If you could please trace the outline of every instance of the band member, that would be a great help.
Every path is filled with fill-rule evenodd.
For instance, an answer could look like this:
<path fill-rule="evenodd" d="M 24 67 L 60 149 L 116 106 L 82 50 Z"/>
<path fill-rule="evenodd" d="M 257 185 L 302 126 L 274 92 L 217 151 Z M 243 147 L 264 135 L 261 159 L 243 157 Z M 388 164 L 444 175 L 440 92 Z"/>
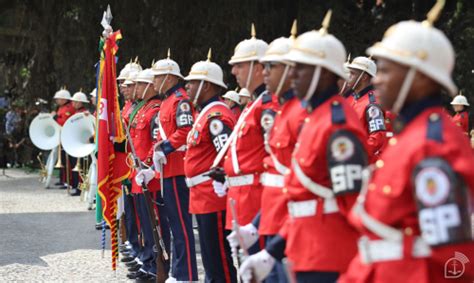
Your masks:
<path fill-rule="evenodd" d="M 469 104 L 466 97 L 464 95 L 460 94 L 459 94 L 452 100 L 451 104 L 455 113 L 452 119 L 455 124 L 458 125 L 467 136 L 469 135 L 469 112 L 468 110 Z"/>
<path fill-rule="evenodd" d="M 237 91 L 230 90 L 225 93 L 222 97 L 223 97 L 225 102 L 232 111 L 234 113 L 236 120 L 238 120 L 240 116 L 242 111 L 239 93 L 235 92 Z"/>

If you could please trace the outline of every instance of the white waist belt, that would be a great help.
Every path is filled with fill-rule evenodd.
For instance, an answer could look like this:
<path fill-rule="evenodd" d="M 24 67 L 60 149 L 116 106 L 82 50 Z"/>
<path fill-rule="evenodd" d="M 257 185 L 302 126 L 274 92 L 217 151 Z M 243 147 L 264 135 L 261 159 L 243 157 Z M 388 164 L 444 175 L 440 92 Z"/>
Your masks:
<path fill-rule="evenodd" d="M 361 257 L 362 262 L 367 263 L 377 262 L 384 261 L 401 260 L 403 257 L 403 241 L 375 240 L 370 240 L 364 236 L 359 239 L 358 243 L 358 247 L 359 253 Z M 422 258 L 430 256 L 431 250 L 429 246 L 421 237 L 416 237 L 414 243 L 412 252 L 412 256 L 418 258 Z"/>
<path fill-rule="evenodd" d="M 249 174 L 245 175 L 230 177 L 227 178 L 230 187 L 241 186 L 250 185 L 254 183 L 254 174 Z"/>
<path fill-rule="evenodd" d="M 290 216 L 294 218 L 307 217 L 316 215 L 317 208 L 318 202 L 317 200 L 308 200 L 306 201 L 300 201 L 296 202 L 292 201 L 288 202 L 288 211 Z M 336 200 L 335 198 L 331 198 L 327 199 L 324 199 L 324 214 L 334 213 L 339 211 Z"/>
<path fill-rule="evenodd" d="M 260 178 L 260 181 L 262 185 L 272 187 L 283 188 L 284 186 L 284 177 L 283 175 L 267 173 L 263 173 Z"/>
<path fill-rule="evenodd" d="M 186 183 L 189 189 L 190 188 L 200 184 L 208 181 L 212 179 L 209 175 L 208 177 L 207 174 L 209 174 L 209 171 L 208 171 L 206 172 L 205 172 L 196 176 L 194 176 L 190 178 L 186 178 Z"/>

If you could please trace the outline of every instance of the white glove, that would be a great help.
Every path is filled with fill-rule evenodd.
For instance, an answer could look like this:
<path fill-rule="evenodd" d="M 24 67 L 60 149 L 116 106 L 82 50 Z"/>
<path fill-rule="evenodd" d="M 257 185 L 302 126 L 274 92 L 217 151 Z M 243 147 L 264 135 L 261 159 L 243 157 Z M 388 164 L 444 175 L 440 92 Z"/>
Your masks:
<path fill-rule="evenodd" d="M 140 185 L 143 183 L 147 184 L 155 177 L 155 173 L 153 169 L 143 169 L 139 171 L 135 177 L 135 182 Z"/>
<path fill-rule="evenodd" d="M 251 223 L 248 224 L 244 226 L 239 226 L 239 234 L 241 238 L 242 242 L 243 246 L 244 245 L 243 249 L 247 249 L 257 242 L 259 238 L 258 231 L 256 227 Z M 235 231 L 232 231 L 227 237 L 227 239 L 231 248 L 232 248 L 232 252 L 235 253 L 240 245 L 239 240 Z"/>
<path fill-rule="evenodd" d="M 155 170 L 160 171 L 160 165 L 163 165 L 167 163 L 167 159 L 165 154 L 164 153 L 161 149 L 159 145 L 155 147 L 153 155 L 153 161 L 155 169 Z"/>
<path fill-rule="evenodd" d="M 214 180 L 212 184 L 214 189 L 215 194 L 219 197 L 223 197 L 227 194 L 227 190 L 228 186 L 227 182 L 223 183 L 219 182 Z"/>
<path fill-rule="evenodd" d="M 263 281 L 269 274 L 273 268 L 276 261 L 265 249 L 249 257 L 242 263 L 240 268 L 239 273 L 242 278 L 243 282 L 247 283 L 254 279 L 258 282 Z"/>

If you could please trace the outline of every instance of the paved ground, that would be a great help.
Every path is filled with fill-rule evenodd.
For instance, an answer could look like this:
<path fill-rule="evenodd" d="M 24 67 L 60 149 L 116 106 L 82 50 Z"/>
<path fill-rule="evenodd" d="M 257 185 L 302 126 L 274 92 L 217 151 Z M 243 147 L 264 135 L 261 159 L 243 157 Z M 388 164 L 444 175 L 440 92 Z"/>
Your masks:
<path fill-rule="evenodd" d="M 126 269 L 124 265 L 119 264 L 116 274 L 111 271 L 111 253 L 109 249 L 109 239 L 107 239 L 107 248 L 104 259 L 100 247 L 101 232 L 94 229 L 95 219 L 94 211 L 87 211 L 85 203 L 80 201 L 78 197 L 69 197 L 64 190 L 54 189 L 44 189 L 38 180 L 38 174 L 27 174 L 20 170 L 7 170 L 8 177 L 0 176 L 0 282 L 21 281 L 30 281 L 93 282 L 126 282 Z M 202 267 L 200 266 L 200 278 L 203 278 Z M 198 255 L 199 266 L 201 262 Z"/>

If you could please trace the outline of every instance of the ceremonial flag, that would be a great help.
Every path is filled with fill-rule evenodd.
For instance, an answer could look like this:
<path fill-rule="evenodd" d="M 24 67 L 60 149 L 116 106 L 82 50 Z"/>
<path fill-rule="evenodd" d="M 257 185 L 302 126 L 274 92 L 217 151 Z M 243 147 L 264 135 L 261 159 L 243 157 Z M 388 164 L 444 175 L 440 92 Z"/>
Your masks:
<path fill-rule="evenodd" d="M 126 162 L 126 154 L 114 151 L 114 143 L 119 143 L 125 141 L 125 136 L 120 115 L 116 78 L 116 68 L 115 55 L 118 50 L 117 40 L 121 38 L 120 30 L 111 34 L 106 38 L 102 38 L 100 44 L 100 68 L 97 88 L 98 101 L 97 105 L 98 125 L 98 133 L 97 137 L 98 151 L 98 192 L 101 198 L 103 205 L 103 213 L 104 219 L 110 227 L 111 235 L 112 261 L 112 269 L 116 271 L 116 264 L 118 255 L 117 226 L 116 216 L 117 212 L 117 200 L 121 194 L 121 181 L 127 178 L 130 173 L 130 169 Z"/>

